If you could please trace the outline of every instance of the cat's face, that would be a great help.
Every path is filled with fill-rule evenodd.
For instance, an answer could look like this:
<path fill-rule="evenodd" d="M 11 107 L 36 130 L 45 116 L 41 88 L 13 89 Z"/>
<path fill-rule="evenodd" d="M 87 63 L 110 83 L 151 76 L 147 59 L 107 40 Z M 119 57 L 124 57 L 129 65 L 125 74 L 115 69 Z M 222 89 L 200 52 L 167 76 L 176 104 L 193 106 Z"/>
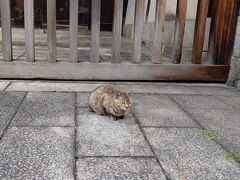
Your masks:
<path fill-rule="evenodd" d="M 131 105 L 132 97 L 132 92 L 128 94 L 123 93 L 119 94 L 117 94 L 115 98 L 114 103 L 117 108 L 117 109 L 121 110 L 125 112 Z"/>

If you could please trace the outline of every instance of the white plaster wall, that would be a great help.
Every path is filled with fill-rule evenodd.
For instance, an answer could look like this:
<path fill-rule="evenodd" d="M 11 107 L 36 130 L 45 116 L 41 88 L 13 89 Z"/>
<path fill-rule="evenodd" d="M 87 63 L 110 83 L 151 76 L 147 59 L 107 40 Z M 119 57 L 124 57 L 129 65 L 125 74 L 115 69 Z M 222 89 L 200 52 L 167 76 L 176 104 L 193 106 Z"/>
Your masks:
<path fill-rule="evenodd" d="M 134 20 L 134 14 L 135 4 L 135 0 L 129 0 L 128 3 L 127 13 L 126 18 L 125 24 L 133 24 Z M 188 2 L 187 15 L 187 19 L 194 19 L 196 16 L 196 12 L 198 0 L 189 0 Z M 167 0 L 167 3 L 166 14 L 174 14 L 174 16 L 176 12 L 176 8 L 177 0 Z M 151 3 L 149 15 L 148 20 L 148 22 L 154 22 L 155 17 L 156 1 L 157 0 L 152 0 Z M 145 12 L 143 13 L 146 13 L 147 1 L 148 0 L 145 0 Z"/>

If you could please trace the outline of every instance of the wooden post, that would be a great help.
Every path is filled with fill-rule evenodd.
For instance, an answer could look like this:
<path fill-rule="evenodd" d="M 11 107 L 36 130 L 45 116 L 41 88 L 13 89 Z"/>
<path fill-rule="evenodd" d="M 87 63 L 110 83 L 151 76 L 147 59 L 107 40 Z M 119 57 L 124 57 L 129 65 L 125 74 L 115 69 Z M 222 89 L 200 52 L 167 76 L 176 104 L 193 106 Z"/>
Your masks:
<path fill-rule="evenodd" d="M 77 0 L 70 0 L 70 62 L 76 63 L 78 60 L 78 9 L 79 1 Z"/>
<path fill-rule="evenodd" d="M 192 62 L 195 64 L 201 64 L 202 60 L 202 52 L 204 44 L 205 34 L 206 22 L 208 13 L 209 1 L 210 0 L 199 0 L 198 2 L 198 6 L 196 18 L 195 29 L 193 47 L 193 57 Z"/>
<path fill-rule="evenodd" d="M 122 25 L 123 7 L 123 0 L 115 0 L 114 7 L 114 21 L 113 26 L 112 49 L 112 62 L 120 63 L 120 57 L 121 43 Z"/>
<path fill-rule="evenodd" d="M 3 53 L 3 60 L 6 61 L 12 61 L 12 40 L 11 29 L 10 12 L 10 1 L 8 0 L 0 0 L 1 16 L 2 35 L 2 43 Z"/>
<path fill-rule="evenodd" d="M 92 12 L 91 17 L 92 15 L 91 24 L 91 50 L 90 61 L 93 63 L 98 63 L 99 61 L 99 56 L 100 32 L 100 24 L 101 6 L 101 0 L 92 0 Z"/>
<path fill-rule="evenodd" d="M 152 63 L 161 63 L 162 45 L 163 40 L 164 26 L 165 21 L 166 5 L 167 1 L 165 0 L 157 0 L 156 12 L 155 19 L 154 35 L 153 42 Z"/>
<path fill-rule="evenodd" d="M 238 18 L 238 15 L 240 7 L 240 1 L 238 0 L 220 0 L 216 1 L 213 1 L 213 14 L 211 24 L 210 34 L 209 41 L 208 54 L 207 58 L 209 63 L 213 64 L 224 65 L 228 65 L 230 64 L 232 55 L 235 37 Z"/>
<path fill-rule="evenodd" d="M 187 8 L 187 4 L 188 0 L 178 0 L 177 3 L 176 17 L 175 26 L 174 40 L 173 51 L 173 62 L 177 64 L 179 64 L 181 61 L 182 49 L 184 37 L 185 27 L 186 16 Z"/>
<path fill-rule="evenodd" d="M 47 0 L 47 20 L 48 38 L 48 52 L 49 50 L 48 58 L 48 62 L 56 62 L 56 0 Z"/>
<path fill-rule="evenodd" d="M 141 51 L 142 37 L 143 31 L 144 15 L 144 11 L 145 1 L 143 0 L 136 0 L 135 3 L 135 10 L 134 27 L 134 39 L 133 56 L 133 63 L 140 63 L 141 61 Z"/>
<path fill-rule="evenodd" d="M 32 63 L 35 59 L 34 41 L 34 1 L 32 0 L 24 0 L 24 14 L 25 32 L 25 38 L 26 56 L 26 61 L 31 61 Z"/>

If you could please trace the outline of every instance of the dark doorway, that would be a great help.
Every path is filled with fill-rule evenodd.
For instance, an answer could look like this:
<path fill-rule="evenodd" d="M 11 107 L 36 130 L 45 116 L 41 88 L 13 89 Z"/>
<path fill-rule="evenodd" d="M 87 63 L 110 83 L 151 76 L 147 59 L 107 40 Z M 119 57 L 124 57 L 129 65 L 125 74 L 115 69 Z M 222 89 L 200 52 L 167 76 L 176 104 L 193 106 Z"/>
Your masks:
<path fill-rule="evenodd" d="M 100 27 L 101 31 L 112 31 L 113 21 L 114 2 L 114 1 L 115 0 L 102 0 L 101 3 L 101 23 Z M 124 25 L 127 10 L 128 0 L 124 0 L 123 11 L 123 23 Z M 89 5 L 89 13 L 90 15 L 88 21 L 88 26 L 90 31 L 91 27 L 91 2 Z"/>
<path fill-rule="evenodd" d="M 101 30 L 104 31 L 112 31 L 113 19 L 114 4 L 114 0 L 102 0 L 101 5 Z M 11 17 L 13 24 L 14 27 L 24 27 L 24 0 L 11 0 Z M 47 18 L 47 9 L 46 0 L 34 0 L 34 6 L 35 26 L 36 28 L 46 26 Z M 68 25 L 69 23 L 69 8 L 70 4 L 69 0 L 57 0 L 56 2 L 56 6 L 57 24 L 60 25 Z M 90 30 L 91 26 L 90 28 L 91 16 L 91 0 L 79 0 L 79 25 L 84 25 L 89 27 Z M 127 8 L 128 0 L 124 0 L 123 17 L 123 22 L 124 24 Z"/>

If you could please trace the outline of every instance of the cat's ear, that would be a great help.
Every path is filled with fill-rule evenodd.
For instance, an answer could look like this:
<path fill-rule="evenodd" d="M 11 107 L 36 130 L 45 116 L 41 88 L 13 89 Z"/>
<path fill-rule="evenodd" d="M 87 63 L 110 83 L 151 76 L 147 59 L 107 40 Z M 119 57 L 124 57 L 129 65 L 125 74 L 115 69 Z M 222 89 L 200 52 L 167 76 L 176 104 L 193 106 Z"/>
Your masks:
<path fill-rule="evenodd" d="M 129 94 L 128 92 L 128 97 L 132 97 L 133 93 L 133 92 L 132 90 Z"/>

